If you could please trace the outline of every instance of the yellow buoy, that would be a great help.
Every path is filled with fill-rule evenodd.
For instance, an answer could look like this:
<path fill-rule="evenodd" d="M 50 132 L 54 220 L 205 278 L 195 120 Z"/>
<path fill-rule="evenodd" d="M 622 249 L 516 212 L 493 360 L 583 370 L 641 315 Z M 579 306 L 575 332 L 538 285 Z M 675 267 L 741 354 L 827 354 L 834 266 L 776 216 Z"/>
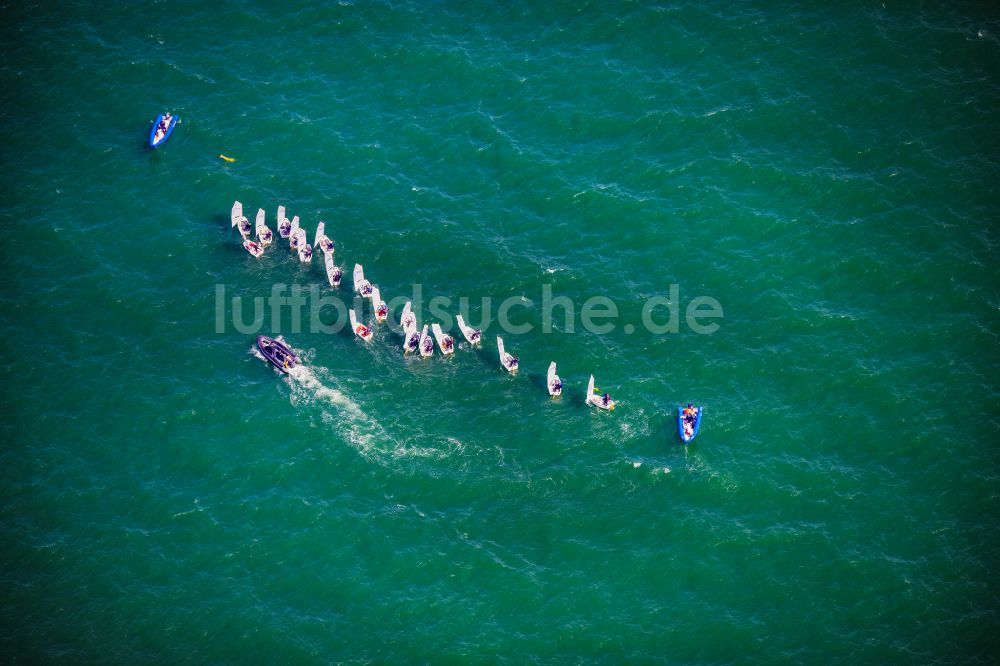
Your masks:
<path fill-rule="evenodd" d="M 225 161 L 231 163 L 237 161 L 233 158 L 220 154 L 219 157 Z"/>

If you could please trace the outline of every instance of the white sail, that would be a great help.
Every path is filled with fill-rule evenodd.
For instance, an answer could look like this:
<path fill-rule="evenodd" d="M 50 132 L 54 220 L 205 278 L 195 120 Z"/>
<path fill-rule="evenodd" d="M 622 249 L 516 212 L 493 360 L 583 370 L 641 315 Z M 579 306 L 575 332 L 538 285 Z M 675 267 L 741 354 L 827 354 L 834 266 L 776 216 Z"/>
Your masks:
<path fill-rule="evenodd" d="M 420 353 L 422 357 L 430 357 L 433 353 L 433 341 L 428 336 L 428 325 L 425 324 L 422 329 L 418 344 Z"/>
<path fill-rule="evenodd" d="M 417 326 L 416 322 L 416 318 L 411 309 L 411 305 L 410 301 L 407 301 L 401 314 L 400 321 L 400 325 L 405 335 L 412 330 L 416 330 Z"/>
<path fill-rule="evenodd" d="M 353 308 L 349 312 L 349 316 L 353 332 L 364 341 L 368 341 L 372 338 L 372 333 L 369 327 L 359 324 L 356 314 Z"/>
<path fill-rule="evenodd" d="M 415 325 L 415 326 L 404 333 L 404 353 L 409 353 L 415 351 L 419 348 L 419 344 L 421 336 Z"/>
<path fill-rule="evenodd" d="M 504 343 L 501 337 L 497 335 L 497 343 L 501 365 L 509 372 L 515 372 L 518 367 L 518 360 L 505 351 Z"/>
<path fill-rule="evenodd" d="M 291 223 L 285 215 L 285 206 L 278 206 L 277 218 L 278 232 L 280 237 L 286 239 L 290 237 L 291 233 Z"/>
<path fill-rule="evenodd" d="M 340 273 L 340 269 L 334 265 L 333 256 L 330 254 L 325 254 L 324 258 L 326 271 L 329 283 L 330 283 L 331 287 L 339 287 L 342 274 Z"/>
<path fill-rule="evenodd" d="M 372 296 L 373 286 L 364 276 L 363 267 L 359 264 L 355 264 L 353 275 L 354 287 L 355 291 L 364 297 Z"/>
<path fill-rule="evenodd" d="M 241 202 L 235 201 L 232 208 L 231 215 L 231 226 L 235 227 L 238 221 L 243 215 Z"/>
<path fill-rule="evenodd" d="M 451 336 L 444 333 L 440 325 L 435 322 L 432 326 L 433 335 L 443 355 L 445 355 L 454 353 L 454 340 Z"/>
<path fill-rule="evenodd" d="M 456 314 L 456 320 L 459 328 L 466 340 L 473 345 L 479 345 L 481 342 L 481 332 L 469 326 L 467 326 L 461 314 Z"/>
<path fill-rule="evenodd" d="M 371 299 L 373 308 L 375 312 L 376 319 L 380 324 L 386 320 L 388 312 L 388 308 L 381 298 L 379 288 L 374 285 L 372 293 Z"/>
<path fill-rule="evenodd" d="M 313 247 L 317 248 L 321 248 L 321 242 L 324 237 L 324 230 L 325 224 L 322 220 L 318 224 L 316 232 L 314 239 Z"/>
<path fill-rule="evenodd" d="M 594 378 L 591 374 L 588 385 L 587 402 L 601 409 L 610 410 L 615 410 L 615 401 L 611 400 L 609 395 L 607 402 L 604 401 L 604 397 L 594 395 Z"/>
<path fill-rule="evenodd" d="M 263 209 L 259 209 L 256 217 L 255 230 L 255 235 L 260 242 L 262 247 L 267 247 L 272 242 L 272 235 L 270 230 L 265 223 L 265 214 Z"/>
<path fill-rule="evenodd" d="M 299 216 L 295 215 L 291 221 L 290 233 L 290 237 L 296 237 L 300 228 L 299 223 Z"/>
<path fill-rule="evenodd" d="M 562 390 L 562 385 L 561 380 L 556 373 L 556 364 L 554 361 L 550 363 L 547 374 L 547 386 L 549 394 L 552 396 L 560 395 Z"/>

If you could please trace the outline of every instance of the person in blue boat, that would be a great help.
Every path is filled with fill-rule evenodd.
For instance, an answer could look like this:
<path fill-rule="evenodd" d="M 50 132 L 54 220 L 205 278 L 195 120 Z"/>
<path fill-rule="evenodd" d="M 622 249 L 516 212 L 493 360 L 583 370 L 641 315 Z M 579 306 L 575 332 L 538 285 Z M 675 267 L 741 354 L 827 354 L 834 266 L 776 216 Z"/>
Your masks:
<path fill-rule="evenodd" d="M 163 116 L 160 122 L 157 126 L 154 139 L 155 141 L 159 141 L 166 133 L 171 123 L 171 116 L 169 112 L 164 112 Z"/>

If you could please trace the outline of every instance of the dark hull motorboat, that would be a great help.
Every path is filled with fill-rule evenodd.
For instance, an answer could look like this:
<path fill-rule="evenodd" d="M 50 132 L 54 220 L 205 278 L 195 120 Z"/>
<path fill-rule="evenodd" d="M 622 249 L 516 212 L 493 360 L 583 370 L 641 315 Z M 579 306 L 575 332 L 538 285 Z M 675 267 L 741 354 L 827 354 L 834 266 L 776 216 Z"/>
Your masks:
<path fill-rule="evenodd" d="M 275 367 L 280 371 L 286 374 L 300 362 L 299 357 L 288 347 L 277 340 L 264 336 L 257 336 L 257 346 L 261 354 Z"/>

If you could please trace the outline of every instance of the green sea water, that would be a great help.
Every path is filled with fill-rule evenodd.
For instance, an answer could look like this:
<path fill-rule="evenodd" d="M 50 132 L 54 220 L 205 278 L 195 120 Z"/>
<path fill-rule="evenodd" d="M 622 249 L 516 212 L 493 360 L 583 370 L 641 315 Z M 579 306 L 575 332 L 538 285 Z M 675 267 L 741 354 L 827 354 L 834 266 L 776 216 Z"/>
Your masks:
<path fill-rule="evenodd" d="M 150 3 L 16 2 L 0 7 L 0 121 L 3 399 L 0 524 L 0 654 L 6 663 L 995 663 L 998 652 L 1000 278 L 997 260 L 1000 214 L 1000 12 L 988 3 L 462 2 L 217 3 L 179 1 Z M 383 324 L 368 346 L 352 336 L 336 307 L 268 308 L 271 290 L 299 288 L 349 300 L 356 261 L 388 300 L 421 293 L 420 323 L 437 321 L 430 299 L 467 300 L 470 321 L 485 327 L 483 347 L 423 360 L 403 356 L 398 330 Z M 311 233 L 322 219 L 347 276 L 339 293 L 327 288 L 320 259 L 301 265 L 279 238 L 259 261 L 244 252 L 228 218 L 235 199 L 274 228 L 279 204 Z M 304 357 L 302 372 L 282 377 L 252 352 L 257 334 L 280 335 Z M 678 331 L 655 333 L 643 324 L 642 308 L 674 288 Z M 685 308 L 703 296 L 722 307 L 716 332 L 701 335 L 684 320 Z M 702 431 L 688 448 L 676 436 L 677 404 L 704 405 Z M 599 296 L 618 308 L 606 333 L 582 325 L 582 304 Z M 148 149 L 149 124 L 165 109 L 182 119 L 165 146 Z M 619 402 L 613 413 L 583 404 L 589 374 Z M 545 330 L 546 294 L 567 299 L 576 315 Z M 500 333 L 522 366 L 512 377 L 499 366 L 494 340 Z M 544 371 L 554 359 L 565 384 L 563 397 L 547 397 Z M 504 301 L 525 333 L 503 331 L 495 308 Z M 264 303 L 264 323 L 253 328 L 254 298 Z"/>

